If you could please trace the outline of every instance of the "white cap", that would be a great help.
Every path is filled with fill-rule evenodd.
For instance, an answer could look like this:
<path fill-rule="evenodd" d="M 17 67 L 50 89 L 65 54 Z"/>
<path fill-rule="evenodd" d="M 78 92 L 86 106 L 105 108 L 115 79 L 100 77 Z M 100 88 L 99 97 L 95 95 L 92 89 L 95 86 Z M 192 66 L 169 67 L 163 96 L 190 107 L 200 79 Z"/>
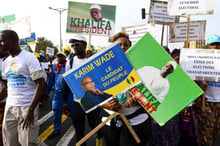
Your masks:
<path fill-rule="evenodd" d="M 174 61 L 170 61 L 166 64 L 171 64 L 173 66 L 173 70 L 175 70 L 177 66 L 177 63 Z"/>
<path fill-rule="evenodd" d="M 100 6 L 96 4 L 92 5 L 91 4 L 90 10 L 94 8 L 97 9 L 102 10 Z"/>
<path fill-rule="evenodd" d="M 83 35 L 79 35 L 75 37 L 74 38 L 69 40 L 69 43 L 74 43 L 75 41 L 79 41 L 87 43 L 86 39 Z"/>

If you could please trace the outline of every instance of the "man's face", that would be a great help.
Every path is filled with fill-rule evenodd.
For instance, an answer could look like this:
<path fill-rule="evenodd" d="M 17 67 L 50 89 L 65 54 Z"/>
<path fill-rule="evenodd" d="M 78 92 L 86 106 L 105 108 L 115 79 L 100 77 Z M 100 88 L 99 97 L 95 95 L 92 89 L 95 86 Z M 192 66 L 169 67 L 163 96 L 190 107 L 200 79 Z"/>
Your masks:
<path fill-rule="evenodd" d="M 162 73 L 165 75 L 167 75 L 173 72 L 174 68 L 173 68 L 172 64 L 167 63 L 167 65 L 166 63 L 162 69 Z"/>
<path fill-rule="evenodd" d="M 90 78 L 89 77 L 85 77 L 82 82 L 82 84 L 81 84 L 83 89 L 86 91 L 93 91 L 95 89 L 95 85 L 94 81 Z"/>
<path fill-rule="evenodd" d="M 8 48 L 9 43 L 9 39 L 8 41 L 3 33 L 0 33 L 0 54 L 5 54 L 9 52 L 9 46 Z"/>
<path fill-rule="evenodd" d="M 123 37 L 121 37 L 117 39 L 117 41 L 120 45 L 124 52 L 125 52 L 130 48 L 130 44 L 127 38 Z"/>
<path fill-rule="evenodd" d="M 211 44 L 208 44 L 207 47 L 209 49 L 220 49 L 220 43 L 215 43 Z"/>
<path fill-rule="evenodd" d="M 57 60 L 59 64 L 61 64 L 65 63 L 66 59 L 67 58 L 63 55 L 59 54 L 58 56 L 57 54 Z"/>
<path fill-rule="evenodd" d="M 70 53 L 66 50 L 64 50 L 64 52 L 66 55 L 67 57 Z"/>
<path fill-rule="evenodd" d="M 101 14 L 101 10 L 94 8 L 93 7 L 90 11 L 91 17 L 96 21 L 103 19 L 102 18 Z"/>
<path fill-rule="evenodd" d="M 79 55 L 86 54 L 86 44 L 82 42 L 78 41 L 75 41 L 71 46 L 71 48 L 73 48 L 76 55 Z"/>

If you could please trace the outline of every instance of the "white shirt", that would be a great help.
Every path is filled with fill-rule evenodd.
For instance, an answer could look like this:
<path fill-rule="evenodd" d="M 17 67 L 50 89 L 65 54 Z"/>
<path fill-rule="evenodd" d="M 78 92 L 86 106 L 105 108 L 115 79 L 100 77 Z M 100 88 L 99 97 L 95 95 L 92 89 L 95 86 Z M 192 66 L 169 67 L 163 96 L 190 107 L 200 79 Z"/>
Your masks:
<path fill-rule="evenodd" d="M 162 102 L 168 93 L 170 85 L 169 86 L 169 82 L 167 78 L 163 78 L 161 75 L 161 71 L 158 69 L 154 67 L 149 66 L 145 66 L 140 69 L 137 70 L 137 72 L 140 78 L 143 83 L 156 98 L 161 102 Z"/>
<path fill-rule="evenodd" d="M 75 68 L 81 64 L 88 59 L 86 58 L 80 59 L 76 56 L 74 56 L 73 59 L 72 69 Z M 68 60 L 66 64 L 66 66 L 65 70 L 67 71 L 71 69 L 70 62 L 70 60 Z M 75 96 L 74 94 L 74 100 L 75 102 L 79 102 Z"/>
<path fill-rule="evenodd" d="M 3 62 L 2 67 L 2 78 L 6 80 L 7 79 L 8 92 L 8 96 L 6 101 L 6 105 L 17 106 L 29 106 L 32 100 L 35 90 L 36 86 L 34 82 L 30 77 L 31 73 L 33 73 L 37 71 L 42 70 L 39 62 L 35 56 L 33 54 L 23 50 L 15 57 L 10 56 Z"/>
<path fill-rule="evenodd" d="M 208 84 L 206 92 L 206 98 L 208 102 L 220 102 L 220 82 L 211 82 L 207 81 Z"/>

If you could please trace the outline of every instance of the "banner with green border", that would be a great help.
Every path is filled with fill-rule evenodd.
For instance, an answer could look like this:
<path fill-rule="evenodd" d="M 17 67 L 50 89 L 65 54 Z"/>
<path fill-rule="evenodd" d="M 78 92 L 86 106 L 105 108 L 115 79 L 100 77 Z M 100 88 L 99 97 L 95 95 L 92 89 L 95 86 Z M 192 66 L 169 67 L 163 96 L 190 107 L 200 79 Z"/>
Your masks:
<path fill-rule="evenodd" d="M 130 92 L 139 102 L 152 117 L 157 121 L 159 125 L 163 125 L 187 106 L 200 96 L 203 92 L 196 84 L 177 64 L 175 65 L 174 61 L 171 57 L 158 43 L 158 42 L 148 33 L 143 37 L 131 48 L 126 52 L 126 55 L 133 66 L 139 75 L 142 83 L 133 88 L 129 90 Z M 172 73 L 168 74 L 166 78 L 161 79 L 161 72 L 162 68 L 166 67 L 167 63 L 171 63 L 173 67 L 174 71 Z M 159 97 L 159 94 L 163 92 L 164 98 L 162 101 Z M 144 87 L 149 84 L 148 88 Z M 164 83 L 167 86 L 163 86 Z"/>

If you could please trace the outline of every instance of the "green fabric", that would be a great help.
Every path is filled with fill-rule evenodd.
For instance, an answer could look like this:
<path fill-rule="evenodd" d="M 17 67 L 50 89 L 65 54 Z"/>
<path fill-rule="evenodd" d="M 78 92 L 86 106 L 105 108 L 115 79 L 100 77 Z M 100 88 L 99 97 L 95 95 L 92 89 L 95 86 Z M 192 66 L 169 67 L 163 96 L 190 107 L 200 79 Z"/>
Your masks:
<path fill-rule="evenodd" d="M 32 80 L 34 81 L 38 79 L 43 78 L 45 76 L 45 72 L 44 74 L 43 70 L 38 70 L 40 71 L 33 72 L 31 75 Z"/>

